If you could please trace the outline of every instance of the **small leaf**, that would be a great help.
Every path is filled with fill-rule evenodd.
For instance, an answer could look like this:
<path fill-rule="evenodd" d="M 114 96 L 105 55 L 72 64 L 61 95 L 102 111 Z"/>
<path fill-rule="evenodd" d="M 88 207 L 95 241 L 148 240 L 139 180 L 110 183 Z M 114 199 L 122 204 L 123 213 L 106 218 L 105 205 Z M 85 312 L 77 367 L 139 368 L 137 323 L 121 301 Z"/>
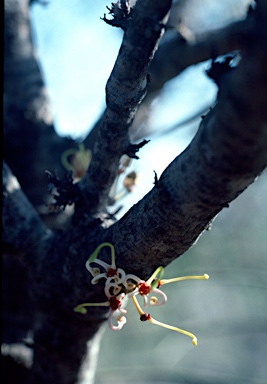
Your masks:
<path fill-rule="evenodd" d="M 159 281 L 159 279 L 155 279 L 151 284 L 151 291 L 152 291 L 156 288 L 157 288 Z"/>
<path fill-rule="evenodd" d="M 78 313 L 85 314 L 87 313 L 87 309 L 84 307 L 82 307 L 78 306 L 74 308 L 74 311 Z"/>

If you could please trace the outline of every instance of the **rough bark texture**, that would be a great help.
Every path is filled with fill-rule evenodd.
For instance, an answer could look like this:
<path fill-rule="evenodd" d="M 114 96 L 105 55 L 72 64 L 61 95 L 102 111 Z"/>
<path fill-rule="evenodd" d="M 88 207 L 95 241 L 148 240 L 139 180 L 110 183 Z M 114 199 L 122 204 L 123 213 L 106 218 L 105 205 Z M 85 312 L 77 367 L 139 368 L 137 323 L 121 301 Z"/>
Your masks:
<path fill-rule="evenodd" d="M 28 177 L 24 190 L 27 196 L 32 184 L 39 183 L 41 170 L 58 164 L 59 152 L 67 148 L 65 140 L 57 138 L 52 126 L 36 113 L 35 106 L 31 115 L 24 114 L 28 107 L 32 106 L 43 88 L 41 81 L 33 84 L 37 94 L 25 104 L 19 96 L 17 101 L 14 89 L 10 86 L 9 63 L 5 68 L 7 77 L 5 118 L 6 140 L 6 159 L 11 170 L 5 164 L 3 170 L 3 240 L 6 253 L 3 264 L 6 269 L 4 284 L 5 295 L 4 336 L 3 341 L 7 344 L 14 345 L 32 336 L 33 364 L 26 372 L 16 363 L 16 370 L 5 353 L 4 360 L 12 370 L 7 373 L 11 379 L 13 374 L 21 372 L 21 382 L 40 383 L 54 383 L 69 384 L 81 381 L 91 356 L 95 356 L 102 330 L 101 326 L 107 316 L 107 309 L 92 308 L 85 316 L 74 312 L 73 308 L 81 302 L 104 301 L 101 284 L 92 286 L 84 265 L 89 256 L 99 244 L 107 240 L 115 245 L 118 266 L 145 279 L 159 264 L 165 266 L 188 249 L 218 213 L 242 192 L 267 166 L 267 33 L 266 24 L 267 6 L 266 1 L 258 1 L 258 7 L 251 17 L 250 38 L 246 41 L 240 65 L 214 80 L 221 85 L 216 106 L 204 117 L 197 134 L 187 149 L 170 164 L 152 190 L 121 219 L 110 227 L 103 219 L 109 192 L 117 173 L 120 156 L 130 148 L 129 130 L 138 106 L 145 94 L 149 67 L 164 27 L 165 18 L 171 5 L 171 1 L 140 0 L 131 13 L 117 61 L 107 85 L 107 109 L 100 125 L 92 163 L 85 177 L 78 183 L 75 213 L 68 227 L 62 231 L 52 231 L 46 227 L 25 195 L 15 177 L 18 172 L 21 181 Z M 19 41 L 21 21 L 30 37 L 26 2 L 10 0 L 6 2 L 7 22 L 7 41 L 11 44 L 5 55 L 12 64 L 15 73 L 30 58 L 35 63 L 31 44 L 25 59 L 20 57 L 18 46 L 24 43 Z M 23 145 L 16 154 L 16 161 L 12 161 L 12 134 L 18 146 L 22 133 L 32 160 L 32 168 L 20 173 L 19 162 L 23 163 L 25 157 Z M 95 366 L 95 357 L 90 360 L 92 373 Z M 32 134 L 36 140 L 36 147 L 32 149 Z M 102 250 L 103 260 L 110 255 Z M 44 105 L 48 102 L 42 98 Z"/>
<path fill-rule="evenodd" d="M 139 105 L 146 93 L 148 68 L 158 44 L 160 38 L 164 31 L 164 26 L 163 22 L 172 2 L 168 0 L 163 3 L 158 1 L 152 3 L 148 1 L 144 1 L 138 2 L 134 9 L 122 43 L 118 57 L 106 87 L 106 98 L 107 108 L 101 122 L 99 129 L 98 138 L 94 150 L 94 155 L 92 163 L 88 170 L 88 174 L 83 179 L 81 187 L 83 191 L 86 189 L 87 199 L 95 212 L 107 202 L 108 195 L 117 173 L 120 158 L 127 150 L 130 144 L 129 134 L 129 130 L 136 112 L 137 106 Z"/>

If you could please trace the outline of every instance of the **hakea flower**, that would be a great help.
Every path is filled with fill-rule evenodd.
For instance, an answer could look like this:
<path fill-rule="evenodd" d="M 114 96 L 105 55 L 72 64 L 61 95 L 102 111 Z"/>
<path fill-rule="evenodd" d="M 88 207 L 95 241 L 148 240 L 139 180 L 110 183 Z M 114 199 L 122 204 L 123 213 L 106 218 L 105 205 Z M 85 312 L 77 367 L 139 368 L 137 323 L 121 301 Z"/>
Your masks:
<path fill-rule="evenodd" d="M 160 279 L 162 276 L 164 271 L 163 267 L 158 267 L 154 273 L 150 277 L 147 281 L 142 280 L 136 276 L 131 274 L 126 275 L 124 283 L 127 292 L 130 290 L 131 280 L 136 282 L 134 290 L 128 294 L 128 297 L 132 297 L 138 295 L 142 296 L 144 300 L 144 307 L 147 307 L 148 299 L 150 293 L 152 292 L 160 297 L 160 302 L 156 296 L 152 296 L 149 301 L 150 305 L 157 306 L 164 305 L 167 300 L 167 295 L 159 289 L 158 290 Z"/>
<path fill-rule="evenodd" d="M 122 288 L 121 284 L 125 281 L 126 274 L 123 269 L 116 267 L 115 258 L 115 251 L 114 246 L 110 243 L 103 243 L 96 248 L 96 249 L 86 262 L 86 267 L 93 277 L 91 281 L 92 284 L 97 284 L 101 278 L 106 278 L 105 289 L 105 293 L 108 298 L 112 296 L 117 295 L 121 292 Z M 97 259 L 97 257 L 101 249 L 106 246 L 111 247 L 111 265 L 108 264 L 101 260 Z M 99 265 L 106 271 L 101 273 L 99 268 L 91 267 L 92 262 Z"/>
<path fill-rule="evenodd" d="M 195 347 L 197 344 L 197 339 L 195 335 L 189 332 L 173 326 L 160 322 L 153 318 L 151 316 L 149 313 L 143 311 L 136 298 L 137 294 L 138 295 L 144 296 L 145 300 L 144 305 L 145 308 L 147 305 L 147 297 L 151 292 L 156 293 L 160 293 L 163 298 L 163 300 L 160 304 L 155 297 L 150 297 L 150 305 L 163 305 L 167 301 L 167 296 L 158 288 L 163 285 L 174 282 L 193 279 L 200 279 L 204 280 L 209 279 L 209 275 L 205 274 L 201 276 L 185 276 L 169 279 L 161 279 L 164 271 L 163 267 L 158 267 L 156 270 L 146 282 L 142 281 L 142 280 L 138 282 L 137 286 L 132 293 L 128 294 L 128 297 L 131 297 L 134 304 L 140 316 L 140 321 L 148 321 L 153 324 L 181 333 L 188 336 L 192 338 L 192 343 Z M 130 277 L 131 280 L 134 280 L 134 275 L 127 275 L 126 279 Z M 166 297 L 166 299 L 164 302 L 164 297 Z"/>
<path fill-rule="evenodd" d="M 126 317 L 121 315 L 122 314 L 126 314 L 127 310 L 123 308 L 122 307 L 122 302 L 125 296 L 125 294 L 123 293 L 117 296 L 111 296 L 108 301 L 104 302 L 96 303 L 84 303 L 79 305 L 74 308 L 74 311 L 78 313 L 84 314 L 88 313 L 86 307 L 94 307 L 98 306 L 109 307 L 110 309 L 108 318 L 108 322 L 110 329 L 116 331 L 121 329 L 126 322 Z M 114 317 L 117 321 L 117 325 L 114 325 L 113 323 Z"/>
<path fill-rule="evenodd" d="M 109 243 L 101 243 L 96 249 L 86 262 L 86 267 L 93 277 L 92 284 L 97 284 L 101 278 L 105 278 L 105 284 L 104 291 L 108 300 L 101 303 L 83 303 L 74 308 L 74 311 L 84 314 L 88 313 L 86 307 L 105 306 L 110 308 L 108 323 L 111 330 L 120 330 L 126 322 L 126 316 L 122 316 L 128 312 L 123 307 L 124 302 L 131 298 L 135 307 L 139 313 L 141 321 L 148 321 L 153 324 L 184 334 L 192 338 L 192 344 L 196 346 L 197 342 L 196 336 L 189 332 L 173 326 L 160 322 L 155 319 L 148 313 L 143 311 L 137 299 L 137 295 L 142 296 L 144 303 L 144 308 L 148 307 L 148 303 L 152 306 L 157 306 L 164 305 L 167 300 L 166 294 L 159 288 L 164 285 L 169 283 L 192 279 L 205 280 L 210 278 L 207 274 L 199 276 L 185 276 L 168 279 L 162 279 L 164 268 L 159 266 L 146 282 L 133 274 L 126 274 L 124 270 L 116 267 L 115 258 L 115 250 L 113 245 Z M 97 259 L 100 250 L 106 246 L 111 247 L 111 265 L 101 260 Z M 90 266 L 94 263 L 101 266 L 104 272 L 100 272 L 100 268 Z M 115 318 L 117 322 L 117 325 L 112 324 Z"/>

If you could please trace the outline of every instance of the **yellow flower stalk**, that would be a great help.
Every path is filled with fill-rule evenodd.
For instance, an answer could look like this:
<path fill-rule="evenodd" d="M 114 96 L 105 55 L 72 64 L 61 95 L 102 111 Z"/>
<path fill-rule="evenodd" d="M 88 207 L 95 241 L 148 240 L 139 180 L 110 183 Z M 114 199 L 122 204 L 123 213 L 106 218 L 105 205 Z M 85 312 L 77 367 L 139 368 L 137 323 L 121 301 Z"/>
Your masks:
<path fill-rule="evenodd" d="M 170 283 L 175 282 L 181 281 L 194 279 L 195 280 L 205 280 L 209 279 L 209 275 L 207 274 L 203 274 L 205 275 L 197 276 L 185 276 L 179 277 L 168 279 L 164 279 L 160 280 L 160 286 L 166 284 Z"/>
<path fill-rule="evenodd" d="M 187 331 L 181 329 L 177 327 L 172 326 L 158 321 L 156 319 L 152 318 L 150 314 L 144 312 L 141 308 L 135 296 L 132 296 L 132 300 L 140 316 L 140 320 L 143 321 L 148 321 L 151 323 L 165 328 L 171 330 L 181 333 L 192 338 L 192 343 L 195 347 L 197 344 L 197 339 L 195 335 Z"/>

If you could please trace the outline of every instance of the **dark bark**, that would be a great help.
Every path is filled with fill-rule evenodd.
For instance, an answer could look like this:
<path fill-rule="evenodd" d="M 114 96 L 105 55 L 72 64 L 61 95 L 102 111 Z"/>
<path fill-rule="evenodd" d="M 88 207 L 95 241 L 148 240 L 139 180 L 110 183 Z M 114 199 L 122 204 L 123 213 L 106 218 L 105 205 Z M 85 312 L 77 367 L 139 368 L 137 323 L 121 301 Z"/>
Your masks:
<path fill-rule="evenodd" d="M 147 91 L 145 96 L 139 106 L 134 120 L 130 130 L 130 137 L 135 141 L 147 136 L 150 132 L 148 128 L 149 124 L 150 112 L 151 105 L 153 101 L 160 93 L 164 85 L 169 81 L 180 74 L 184 70 L 190 66 L 218 56 L 226 54 L 233 51 L 238 51 L 242 52 L 250 35 L 253 21 L 250 13 L 248 17 L 244 20 L 234 22 L 222 28 L 204 33 L 195 35 L 187 32 L 182 24 L 175 27 L 168 23 L 169 28 L 161 41 L 149 68 L 149 81 L 147 85 Z M 96 136 L 99 128 L 99 120 L 89 134 L 88 139 Z M 173 17 L 179 18 L 179 14 Z"/>
<path fill-rule="evenodd" d="M 165 266 L 192 246 L 199 236 L 209 225 L 216 215 L 242 192 L 263 171 L 267 164 L 267 123 L 266 75 L 265 66 L 267 62 L 265 55 L 261 65 L 252 59 L 253 55 L 249 53 L 240 66 L 227 80 L 221 90 L 221 95 L 216 106 L 203 120 L 196 136 L 187 149 L 167 168 L 150 193 L 137 204 L 117 223 L 107 230 L 107 239 L 115 245 L 121 256 L 121 261 L 129 268 L 135 265 L 138 273 L 144 272 L 147 277 L 158 264 Z M 127 261 L 122 257 L 127 253 Z M 155 241 L 151 244 L 151 237 Z"/>
<path fill-rule="evenodd" d="M 251 32 L 252 24 L 251 15 L 244 20 L 235 22 L 223 28 L 198 35 L 187 38 L 178 32 L 168 39 L 160 46 L 155 56 L 150 69 L 151 77 L 151 83 L 149 87 L 149 93 L 158 92 L 166 82 L 179 75 L 182 71 L 190 66 L 227 53 L 238 50 L 242 51 Z"/>
<path fill-rule="evenodd" d="M 105 302 L 102 284 L 91 285 L 90 277 L 84 265 L 90 255 L 98 245 L 108 240 L 115 245 L 118 266 L 130 273 L 136 273 L 145 278 L 159 265 L 165 266 L 188 249 L 219 212 L 241 193 L 267 166 L 267 78 L 266 72 L 267 58 L 266 1 L 258 1 L 259 12 L 255 12 L 251 32 L 239 67 L 225 75 L 216 105 L 203 120 L 196 136 L 187 149 L 175 159 L 156 182 L 155 187 L 118 222 L 108 228 L 103 218 L 109 191 L 116 175 L 120 157 L 129 147 L 129 131 L 137 106 L 145 95 L 148 67 L 163 29 L 162 22 L 171 2 L 145 0 L 138 3 L 127 28 L 118 58 L 107 86 L 107 109 L 99 130 L 94 159 L 85 178 L 78 184 L 82 193 L 78 198 L 73 219 L 68 228 L 63 231 L 51 231 L 46 227 L 21 189 L 8 167 L 4 165 L 3 180 L 3 240 L 7 256 L 5 262 L 11 277 L 25 272 L 19 290 L 23 289 L 18 307 L 13 306 L 14 288 L 10 295 L 9 289 L 15 282 L 7 277 L 5 288 L 7 295 L 4 303 L 8 313 L 5 318 L 5 334 L 16 327 L 8 321 L 8 314 L 14 315 L 26 308 L 30 308 L 18 321 L 24 330 L 13 339 L 6 337 L 5 342 L 17 342 L 33 332 L 34 361 L 31 369 L 29 382 L 70 384 L 79 381 L 86 356 L 95 355 L 95 349 L 101 335 L 101 326 L 107 316 L 107 309 L 92 308 L 85 316 L 74 312 L 73 308 L 82 302 Z M 43 157 L 36 153 L 36 161 L 46 165 L 45 157 L 49 163 L 50 148 Z M 37 138 L 42 137 L 43 133 L 37 120 Z M 101 254 L 104 259 L 110 257 L 104 248 Z M 34 171 L 31 175 L 32 182 L 36 182 Z M 50 141 L 54 137 L 50 130 Z M 57 153 L 51 155 L 57 157 Z"/>
<path fill-rule="evenodd" d="M 87 196 L 87 208 L 91 210 L 98 211 L 106 204 L 109 192 L 117 174 L 119 162 L 122 155 L 126 153 L 127 149 L 130 144 L 129 133 L 129 129 L 132 124 L 138 106 L 146 94 L 148 69 L 158 44 L 160 38 L 164 31 L 164 20 L 172 2 L 167 0 L 163 3 L 157 1 L 153 3 L 146 1 L 138 2 L 132 12 L 132 16 L 129 22 L 120 50 L 119 54 L 106 87 L 106 98 L 107 108 L 103 117 L 100 122 L 97 141 L 95 145 L 93 158 L 87 174 L 83 179 L 81 183 L 81 189 Z"/>

